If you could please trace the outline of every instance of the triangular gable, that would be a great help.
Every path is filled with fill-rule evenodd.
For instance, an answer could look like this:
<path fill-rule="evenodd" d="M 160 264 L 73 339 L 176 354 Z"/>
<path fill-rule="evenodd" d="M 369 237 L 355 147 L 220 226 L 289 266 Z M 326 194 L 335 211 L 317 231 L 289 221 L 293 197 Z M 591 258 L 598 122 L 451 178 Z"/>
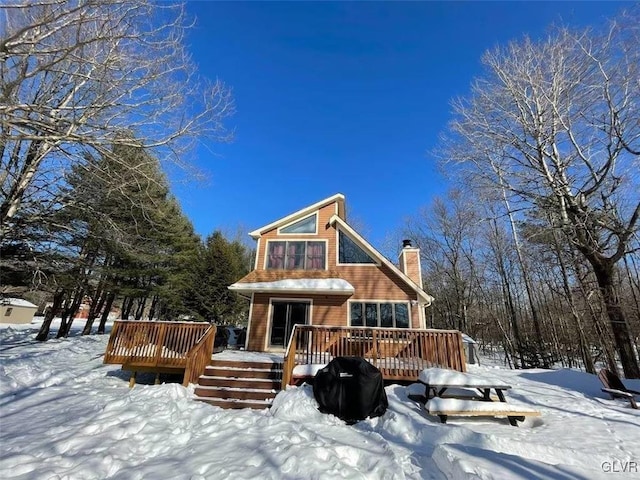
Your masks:
<path fill-rule="evenodd" d="M 405 274 L 396 266 L 388 260 L 371 245 L 339 216 L 335 215 L 328 222 L 335 227 L 336 224 L 356 240 L 359 245 L 376 260 L 385 265 L 395 273 L 398 277 L 404 281 L 423 299 L 427 306 L 431 304 L 434 299 L 428 294 L 418 285 Z"/>
<path fill-rule="evenodd" d="M 257 239 L 264 233 L 284 225 L 291 224 L 308 216 L 325 206 L 332 203 L 337 203 L 338 207 L 338 214 L 337 216 L 343 219 L 345 218 L 345 209 L 344 202 L 345 198 L 343 194 L 338 193 L 321 201 L 293 213 L 276 221 L 255 230 L 249 233 L 252 238 Z"/>

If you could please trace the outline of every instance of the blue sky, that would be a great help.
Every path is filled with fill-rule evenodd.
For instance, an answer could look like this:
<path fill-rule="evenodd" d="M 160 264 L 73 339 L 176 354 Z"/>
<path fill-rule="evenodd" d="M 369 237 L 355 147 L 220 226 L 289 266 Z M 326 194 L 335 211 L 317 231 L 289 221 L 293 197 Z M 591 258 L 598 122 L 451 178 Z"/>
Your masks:
<path fill-rule="evenodd" d="M 173 189 L 199 234 L 205 236 L 215 230 L 248 232 L 340 191 L 346 196 L 348 218 L 376 247 L 402 227 L 403 221 L 448 189 L 431 154 L 450 117 L 450 99 L 467 93 L 472 78 L 481 73 L 480 57 L 485 50 L 525 35 L 542 37 L 553 22 L 578 26 L 597 25 L 632 3 L 616 2 L 193 2 L 187 4 L 188 13 L 196 18 L 196 25 L 186 40 L 202 75 L 222 80 L 233 89 L 237 112 L 227 123 L 237 132 L 233 143 L 196 151 L 197 165 L 209 174 L 209 181 L 199 184 L 176 184 Z"/>

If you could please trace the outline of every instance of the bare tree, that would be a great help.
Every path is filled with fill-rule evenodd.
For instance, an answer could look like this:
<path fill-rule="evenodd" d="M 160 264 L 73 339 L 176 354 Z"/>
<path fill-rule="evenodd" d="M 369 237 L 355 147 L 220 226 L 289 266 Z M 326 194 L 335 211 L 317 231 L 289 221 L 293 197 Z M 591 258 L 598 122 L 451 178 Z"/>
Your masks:
<path fill-rule="evenodd" d="M 576 32 L 558 28 L 546 40 L 536 43 L 528 39 L 486 53 L 482 59 L 488 71 L 474 82 L 471 95 L 455 102 L 450 136 L 445 140 L 444 157 L 462 165 L 462 170 L 474 184 L 505 190 L 513 211 L 545 211 L 549 220 L 549 227 L 560 231 L 575 250 L 587 260 L 598 282 L 620 360 L 627 377 L 640 378 L 640 370 L 626 318 L 619 302 L 615 272 L 616 264 L 633 251 L 632 239 L 640 224 L 640 198 L 638 194 L 638 172 L 640 168 L 640 16 L 638 9 L 630 14 L 624 14 L 601 34 L 588 31 Z"/>
<path fill-rule="evenodd" d="M 430 290 L 436 294 L 438 301 L 433 307 L 444 320 L 448 328 L 455 328 L 472 334 L 475 332 L 469 330 L 470 324 L 468 316 L 473 296 L 472 280 L 474 276 L 477 229 L 479 221 L 477 213 L 471 204 L 465 200 L 462 192 L 456 190 L 449 192 L 446 199 L 436 198 L 429 209 L 423 209 L 417 217 L 407 221 L 403 236 L 414 240 L 421 251 L 421 260 L 425 267 L 425 280 Z"/>
<path fill-rule="evenodd" d="M 5 3 L 0 12 L 0 221 L 2 238 L 18 239 L 26 224 L 42 223 L 63 201 L 61 180 L 72 165 L 112 155 L 114 144 L 127 145 L 135 137 L 134 146 L 155 150 L 154 155 L 162 161 L 182 163 L 184 151 L 198 139 L 212 138 L 218 141 L 227 139 L 228 135 L 222 123 L 233 107 L 229 92 L 221 82 L 208 83 L 198 78 L 195 67 L 185 49 L 184 34 L 189 25 L 186 21 L 183 6 L 142 0 L 17 0 L 14 4 Z M 126 130 L 132 135 L 120 135 Z"/>

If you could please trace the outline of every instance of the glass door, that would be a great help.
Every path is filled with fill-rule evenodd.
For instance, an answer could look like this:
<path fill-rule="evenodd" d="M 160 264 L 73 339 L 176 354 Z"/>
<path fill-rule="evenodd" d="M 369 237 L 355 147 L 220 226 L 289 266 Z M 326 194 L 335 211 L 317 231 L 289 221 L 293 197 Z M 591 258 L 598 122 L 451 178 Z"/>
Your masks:
<path fill-rule="evenodd" d="M 295 324 L 307 324 L 309 312 L 310 302 L 273 301 L 272 304 L 272 317 L 270 337 L 270 347 L 285 347 L 288 343 Z"/>

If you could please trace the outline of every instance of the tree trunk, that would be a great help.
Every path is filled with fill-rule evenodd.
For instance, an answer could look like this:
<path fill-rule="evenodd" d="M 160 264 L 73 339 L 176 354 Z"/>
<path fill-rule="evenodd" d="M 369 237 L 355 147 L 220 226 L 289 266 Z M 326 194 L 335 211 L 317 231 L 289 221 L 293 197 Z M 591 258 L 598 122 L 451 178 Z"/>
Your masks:
<path fill-rule="evenodd" d="M 627 323 L 624 314 L 620 305 L 617 290 L 614 284 L 614 270 L 613 265 L 600 263 L 596 262 L 592 262 L 592 264 L 603 299 L 615 341 L 616 349 L 620 359 L 623 369 L 626 378 L 640 378 L 640 369 Z"/>
<path fill-rule="evenodd" d="M 116 295 L 112 292 L 108 294 L 108 296 L 102 314 L 100 323 L 98 329 L 98 334 L 104 334 L 106 327 L 106 323 L 114 301 Z"/>
<path fill-rule="evenodd" d="M 44 341 L 48 340 L 50 329 L 51 322 L 59 311 L 64 299 L 65 295 L 65 290 L 58 290 L 54 295 L 53 301 L 52 305 L 46 313 L 44 320 L 37 335 L 35 339 L 38 341 Z"/>
<path fill-rule="evenodd" d="M 131 310 L 133 306 L 133 298 L 131 297 L 126 297 L 123 301 L 122 310 L 122 314 L 121 316 L 123 320 L 128 320 L 130 315 Z"/>
<path fill-rule="evenodd" d="M 86 335 L 91 334 L 92 327 L 95 320 L 101 311 L 104 305 L 107 295 L 106 291 L 100 286 L 99 286 L 94 297 L 94 300 L 92 301 L 87 320 L 83 329 L 82 335 Z"/>
<path fill-rule="evenodd" d="M 77 289 L 77 291 L 71 303 L 68 307 L 63 314 L 61 325 L 56 337 L 57 338 L 66 338 L 69 333 L 74 320 L 77 313 L 84 297 L 85 292 L 83 288 Z"/>
<path fill-rule="evenodd" d="M 136 320 L 141 320 L 144 313 L 144 310 L 146 305 L 147 297 L 138 300 L 138 305 L 136 310 L 135 319 Z"/>
<path fill-rule="evenodd" d="M 562 255 L 560 247 L 560 242 L 558 238 L 557 231 L 553 230 L 554 250 L 562 275 L 562 286 L 571 311 L 572 316 L 578 333 L 579 345 L 582 361 L 586 371 L 589 373 L 596 373 L 595 366 L 591 354 L 590 343 L 587 341 L 581 316 L 578 311 L 569 280 L 569 275 L 567 270 L 567 266 Z M 587 298 L 586 302 L 590 301 Z"/>
<path fill-rule="evenodd" d="M 510 204 L 508 200 L 505 187 L 501 187 L 503 200 L 508 216 L 514 244 L 524 283 L 532 317 L 534 327 L 537 349 L 537 353 L 542 359 L 543 368 L 550 368 L 549 362 L 548 362 L 541 330 L 539 315 L 533 297 L 532 289 L 529 277 L 528 267 L 523 257 L 522 250 L 520 243 L 519 237 Z M 501 186 L 503 182 L 500 178 Z"/>
<path fill-rule="evenodd" d="M 154 295 L 152 299 L 152 301 L 149 312 L 149 320 L 153 320 L 155 316 L 156 309 L 158 304 L 159 297 L 158 295 Z"/>

